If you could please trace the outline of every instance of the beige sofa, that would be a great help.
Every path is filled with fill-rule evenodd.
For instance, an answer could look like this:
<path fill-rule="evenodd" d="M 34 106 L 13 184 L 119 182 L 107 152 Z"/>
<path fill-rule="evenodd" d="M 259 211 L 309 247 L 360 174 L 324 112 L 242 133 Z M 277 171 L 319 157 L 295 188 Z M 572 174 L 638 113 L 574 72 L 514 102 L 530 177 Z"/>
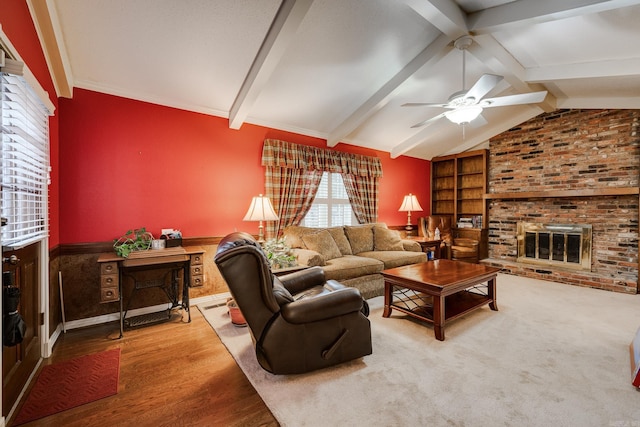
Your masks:
<path fill-rule="evenodd" d="M 345 285 L 357 288 L 365 299 L 384 294 L 384 281 L 380 272 L 385 269 L 427 261 L 426 256 L 417 242 L 401 239 L 397 231 L 388 229 L 385 224 L 378 223 L 355 226 L 349 226 L 318 229 L 298 226 L 287 227 L 283 233 L 284 241 L 292 248 L 292 252 L 296 257 L 300 266 L 322 266 L 327 279 L 337 280 Z"/>

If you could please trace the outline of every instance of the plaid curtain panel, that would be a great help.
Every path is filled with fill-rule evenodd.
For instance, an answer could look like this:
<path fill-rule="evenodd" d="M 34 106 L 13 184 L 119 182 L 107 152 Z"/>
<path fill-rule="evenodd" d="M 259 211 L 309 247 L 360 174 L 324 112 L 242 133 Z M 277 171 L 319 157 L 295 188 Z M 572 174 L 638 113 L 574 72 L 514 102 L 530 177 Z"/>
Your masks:
<path fill-rule="evenodd" d="M 278 140 L 266 139 L 263 147 L 262 164 L 265 168 L 266 195 L 270 198 L 279 217 L 280 221 L 267 223 L 267 230 L 270 235 L 280 236 L 283 229 L 291 225 L 298 225 L 307 213 L 313 203 L 323 172 L 341 173 L 348 196 L 356 217 L 360 223 L 376 222 L 378 209 L 378 183 L 382 173 L 381 162 L 378 158 L 295 144 Z"/>

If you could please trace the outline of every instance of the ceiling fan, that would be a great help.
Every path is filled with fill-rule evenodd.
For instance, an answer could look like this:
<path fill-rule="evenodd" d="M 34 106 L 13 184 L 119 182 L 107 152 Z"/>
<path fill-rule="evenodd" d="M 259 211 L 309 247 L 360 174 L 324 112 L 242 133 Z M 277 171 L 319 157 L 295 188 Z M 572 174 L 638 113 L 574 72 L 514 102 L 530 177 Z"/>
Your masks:
<path fill-rule="evenodd" d="M 543 91 L 483 99 L 483 97 L 498 85 L 504 76 L 490 74 L 483 74 L 477 82 L 469 89 L 465 90 L 465 50 L 474 42 L 470 36 L 463 36 L 455 40 L 454 47 L 462 51 L 463 58 L 462 81 L 463 90 L 453 93 L 446 103 L 406 103 L 401 106 L 412 107 L 421 106 L 445 108 L 450 110 L 411 126 L 413 128 L 425 126 L 445 117 L 454 123 L 463 125 L 468 124 L 477 119 L 482 119 L 482 124 L 487 124 L 480 114 L 486 108 L 542 102 L 547 95 L 547 91 Z"/>

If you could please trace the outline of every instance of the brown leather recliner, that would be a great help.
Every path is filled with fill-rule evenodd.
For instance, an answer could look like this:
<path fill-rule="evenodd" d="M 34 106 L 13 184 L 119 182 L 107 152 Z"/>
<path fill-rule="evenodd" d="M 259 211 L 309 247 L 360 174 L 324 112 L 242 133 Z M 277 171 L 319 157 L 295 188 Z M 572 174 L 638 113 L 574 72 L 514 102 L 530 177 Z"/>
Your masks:
<path fill-rule="evenodd" d="M 319 266 L 279 277 L 273 275 L 266 257 L 260 245 L 247 233 L 237 232 L 228 235 L 221 240 L 215 258 L 215 262 L 227 284 L 231 294 L 246 319 L 254 345 L 258 362 L 266 370 L 275 374 L 298 374 L 330 366 L 371 354 L 372 348 L 370 323 L 367 318 L 368 306 L 357 289 L 348 287 L 332 280 L 325 280 L 324 272 Z"/>
<path fill-rule="evenodd" d="M 441 254 L 443 258 L 468 262 L 475 263 L 479 262 L 479 242 L 474 239 L 454 237 L 452 231 L 452 220 L 451 216 L 444 215 L 432 216 L 419 218 L 419 227 L 421 235 L 433 240 L 435 240 L 435 231 L 437 227 L 440 232 L 440 239 L 442 240 L 441 249 Z"/>

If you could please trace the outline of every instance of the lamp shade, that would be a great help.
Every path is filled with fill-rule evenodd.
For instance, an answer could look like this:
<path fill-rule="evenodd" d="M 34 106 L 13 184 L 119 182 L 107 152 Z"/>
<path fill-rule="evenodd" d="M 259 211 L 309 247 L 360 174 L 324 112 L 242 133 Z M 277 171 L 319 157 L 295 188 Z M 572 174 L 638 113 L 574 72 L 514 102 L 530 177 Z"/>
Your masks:
<path fill-rule="evenodd" d="M 445 113 L 445 116 L 452 122 L 458 124 L 468 123 L 475 119 L 480 115 L 483 110 L 482 107 L 475 105 L 476 106 L 461 107 Z"/>
<path fill-rule="evenodd" d="M 253 198 L 250 206 L 243 220 L 246 221 L 274 221 L 279 219 L 278 215 L 275 212 L 269 198 L 261 194 L 258 196 Z"/>
<path fill-rule="evenodd" d="M 401 206 L 399 210 L 400 211 L 412 212 L 413 211 L 421 211 L 423 210 L 418 201 L 415 195 L 409 193 L 409 195 L 404 196 L 404 198 Z"/>

